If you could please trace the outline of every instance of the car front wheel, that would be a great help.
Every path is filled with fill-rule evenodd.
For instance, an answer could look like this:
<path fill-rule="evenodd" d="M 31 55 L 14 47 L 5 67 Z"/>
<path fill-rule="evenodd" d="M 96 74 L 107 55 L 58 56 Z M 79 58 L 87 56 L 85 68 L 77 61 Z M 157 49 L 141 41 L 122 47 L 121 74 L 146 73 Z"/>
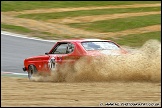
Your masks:
<path fill-rule="evenodd" d="M 33 65 L 29 65 L 28 72 L 28 78 L 31 80 L 33 76 L 37 73 L 37 70 L 35 66 Z"/>

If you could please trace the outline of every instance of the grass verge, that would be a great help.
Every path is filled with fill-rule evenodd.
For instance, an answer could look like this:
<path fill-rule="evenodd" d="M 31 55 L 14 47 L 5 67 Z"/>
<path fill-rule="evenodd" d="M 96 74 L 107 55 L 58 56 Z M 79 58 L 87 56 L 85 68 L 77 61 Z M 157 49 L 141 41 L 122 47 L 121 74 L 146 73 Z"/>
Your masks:
<path fill-rule="evenodd" d="M 139 4 L 148 4 L 157 3 L 161 3 L 161 1 L 76 1 L 78 2 L 72 1 L 2 1 L 1 4 L 1 10 L 2 12 L 11 11 L 18 11 L 27 10 L 31 9 L 30 10 L 42 8 L 59 8 L 80 7 L 95 6 L 99 6 L 116 5 L 121 5 L 136 4 L 134 3 Z"/>
<path fill-rule="evenodd" d="M 80 28 L 86 30 L 98 32 L 113 32 L 122 31 L 124 30 L 138 28 L 148 26 L 159 24 L 161 24 L 161 14 L 156 14 L 158 15 L 151 15 L 141 16 L 125 18 L 121 18 L 109 20 L 105 20 L 93 22 L 83 23 L 79 23 L 67 24 L 70 26 L 76 28 Z"/>
<path fill-rule="evenodd" d="M 1 23 L 1 29 L 4 30 L 16 31 L 16 32 L 29 33 L 34 31 L 21 26 L 10 25 Z"/>
<path fill-rule="evenodd" d="M 153 39 L 157 40 L 161 42 L 161 31 L 157 31 L 159 32 L 154 32 L 139 34 L 129 35 L 121 37 L 113 38 L 109 37 L 111 38 L 106 38 L 112 40 L 118 43 L 118 44 L 132 47 L 138 47 L 142 46 L 145 42 L 151 39 Z"/>
<path fill-rule="evenodd" d="M 21 26 L 19 26 L 4 24 L 2 22 L 1 26 L 1 30 L 12 32 L 26 35 L 40 38 L 49 40 L 53 40 L 66 39 L 73 38 L 76 36 L 66 35 L 58 34 L 54 34 L 47 32 L 32 30 L 29 29 Z"/>
<path fill-rule="evenodd" d="M 161 7 L 145 7 L 143 8 L 134 8 L 118 9 L 101 9 L 89 10 L 75 11 L 61 12 L 51 13 L 47 13 L 31 14 L 27 14 L 19 15 L 16 17 L 22 18 L 26 18 L 38 20 L 42 20 L 57 19 L 71 17 L 87 16 L 97 15 L 112 14 L 122 13 L 137 12 L 143 12 L 156 11 L 160 11 L 161 9 Z"/>

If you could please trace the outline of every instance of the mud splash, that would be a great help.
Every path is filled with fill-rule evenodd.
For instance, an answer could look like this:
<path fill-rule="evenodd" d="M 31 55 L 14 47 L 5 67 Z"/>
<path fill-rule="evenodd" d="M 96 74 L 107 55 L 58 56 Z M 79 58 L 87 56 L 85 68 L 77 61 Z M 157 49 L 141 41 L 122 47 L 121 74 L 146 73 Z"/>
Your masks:
<path fill-rule="evenodd" d="M 129 54 L 121 55 L 113 55 L 115 56 L 110 55 L 106 55 L 95 57 L 84 57 L 78 60 L 74 65 L 74 67 L 70 66 L 67 64 L 64 65 L 59 72 L 57 72 L 53 71 L 51 76 L 38 76 L 34 78 L 33 77 L 33 81 L 47 81 L 60 82 L 64 81 L 69 82 L 90 82 L 94 81 L 98 82 L 109 81 L 107 82 L 114 81 L 125 81 L 150 82 L 160 82 L 161 80 L 161 42 L 160 42 L 156 40 L 149 40 L 140 48 L 133 49 L 131 48 L 127 49 L 129 52 Z"/>

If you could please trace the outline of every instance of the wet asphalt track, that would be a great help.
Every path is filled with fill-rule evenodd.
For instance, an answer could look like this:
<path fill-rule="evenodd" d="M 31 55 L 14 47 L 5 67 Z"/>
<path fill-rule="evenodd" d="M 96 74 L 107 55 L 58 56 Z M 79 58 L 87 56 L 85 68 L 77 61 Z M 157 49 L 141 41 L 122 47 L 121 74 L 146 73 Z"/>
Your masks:
<path fill-rule="evenodd" d="M 36 40 L 24 38 L 17 37 L 13 36 L 5 35 L 1 33 L 1 72 L 9 72 L 24 73 L 23 69 L 22 71 L 23 64 L 23 60 L 28 57 L 33 56 L 40 55 L 44 54 L 44 53 L 49 51 L 53 46 L 55 42 L 51 42 Z"/>

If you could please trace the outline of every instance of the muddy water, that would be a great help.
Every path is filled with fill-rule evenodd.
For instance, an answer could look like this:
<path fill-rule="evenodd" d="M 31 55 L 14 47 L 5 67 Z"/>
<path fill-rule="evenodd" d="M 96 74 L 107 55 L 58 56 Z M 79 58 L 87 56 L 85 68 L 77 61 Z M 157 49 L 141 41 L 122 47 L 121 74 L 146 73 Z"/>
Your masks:
<path fill-rule="evenodd" d="M 139 106 L 137 107 L 146 106 L 144 107 L 151 106 L 161 106 L 161 83 L 145 82 L 111 82 L 54 82 L 36 82 L 30 81 L 26 78 L 3 77 L 2 77 L 1 78 L 1 106 L 101 106 L 99 105 L 106 106 Z"/>

